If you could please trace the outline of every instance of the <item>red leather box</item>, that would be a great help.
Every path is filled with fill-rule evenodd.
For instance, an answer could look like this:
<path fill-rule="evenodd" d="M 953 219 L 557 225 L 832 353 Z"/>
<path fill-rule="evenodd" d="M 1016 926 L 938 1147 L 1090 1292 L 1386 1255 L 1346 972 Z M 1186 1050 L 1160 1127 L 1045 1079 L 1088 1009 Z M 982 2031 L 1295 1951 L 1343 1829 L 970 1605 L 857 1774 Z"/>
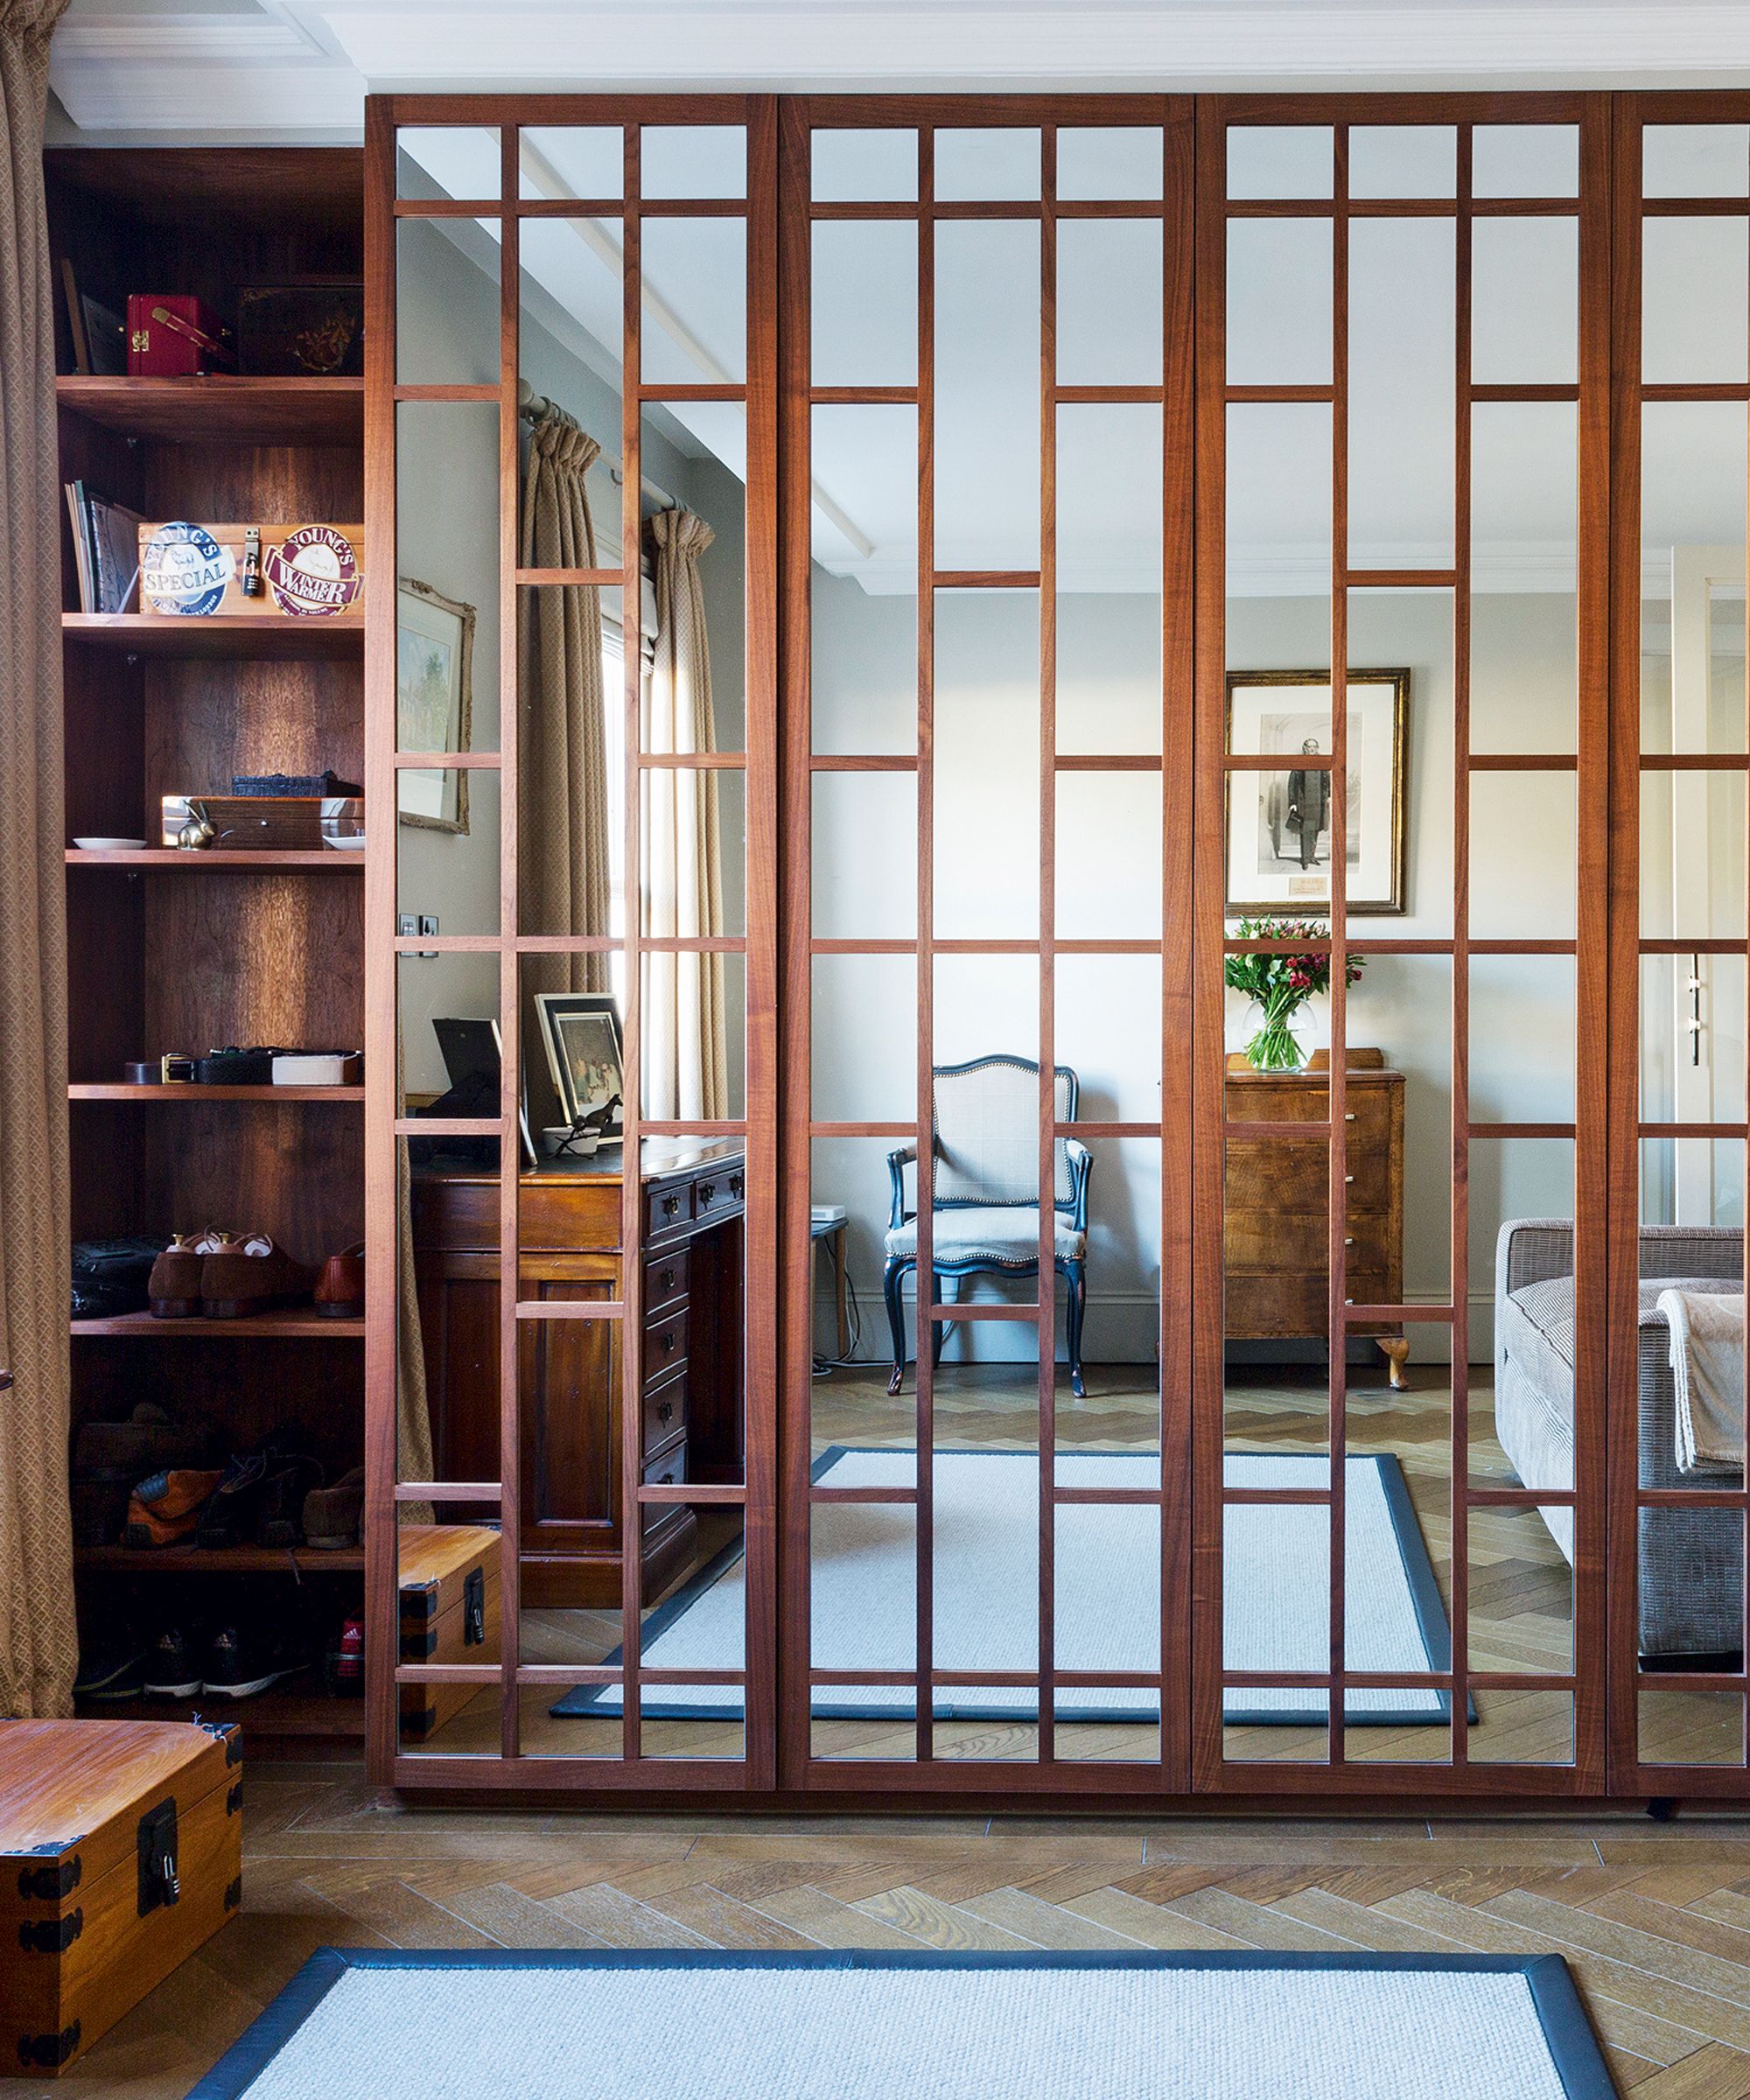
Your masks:
<path fill-rule="evenodd" d="M 235 371 L 236 363 L 233 334 L 215 312 L 196 297 L 176 294 L 134 294 L 128 298 L 129 375 L 154 377 L 201 375 L 215 371 Z"/>

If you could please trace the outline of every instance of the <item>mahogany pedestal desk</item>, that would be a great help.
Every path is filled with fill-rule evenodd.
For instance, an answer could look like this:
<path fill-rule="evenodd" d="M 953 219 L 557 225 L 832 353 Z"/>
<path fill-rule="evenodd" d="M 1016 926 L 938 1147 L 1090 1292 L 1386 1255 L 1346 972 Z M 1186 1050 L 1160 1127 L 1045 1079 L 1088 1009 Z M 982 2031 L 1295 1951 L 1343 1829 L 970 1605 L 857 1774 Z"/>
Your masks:
<path fill-rule="evenodd" d="M 648 1141 L 641 1158 L 642 1281 L 639 1440 L 641 1477 L 647 1481 L 739 1482 L 743 1479 L 745 1152 L 739 1142 Z M 528 1607 L 619 1607 L 626 1525 L 621 1504 L 623 1420 L 620 1320 L 527 1320 L 519 1350 L 521 1447 L 521 1602 Z M 494 1172 L 436 1166 L 414 1169 L 412 1208 L 416 1273 L 438 1479 L 499 1479 L 499 1180 Z M 520 1179 L 519 1301 L 617 1301 L 622 1297 L 622 1158 L 618 1144 L 576 1163 L 552 1163 Z M 653 1597 L 692 1556 L 697 1522 L 686 1505 L 648 1505 L 640 1536 L 646 1597 Z M 466 1522 L 479 1512 L 439 1505 L 439 1522 Z"/>

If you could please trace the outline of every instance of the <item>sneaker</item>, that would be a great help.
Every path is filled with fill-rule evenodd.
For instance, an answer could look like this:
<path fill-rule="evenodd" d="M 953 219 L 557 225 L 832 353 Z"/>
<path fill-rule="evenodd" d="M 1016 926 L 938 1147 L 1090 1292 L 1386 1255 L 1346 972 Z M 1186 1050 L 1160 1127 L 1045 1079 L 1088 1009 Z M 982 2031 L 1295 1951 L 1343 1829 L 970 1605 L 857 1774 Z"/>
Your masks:
<path fill-rule="evenodd" d="M 146 1666 L 141 1688 L 149 1697 L 189 1698 L 200 1696 L 203 1690 L 206 1658 L 209 1645 L 202 1622 L 196 1620 L 166 1628 L 156 1641 Z"/>
<path fill-rule="evenodd" d="M 362 1617 L 352 1616 L 346 1620 L 338 1639 L 325 1655 L 325 1684 L 331 1695 L 343 1697 L 361 1697 L 364 1688 L 364 1628 Z"/>
<path fill-rule="evenodd" d="M 140 1697 L 155 1656 L 153 1644 L 144 1637 L 123 1635 L 82 1656 L 74 1690 L 76 1700 L 119 1701 Z"/>
<path fill-rule="evenodd" d="M 179 1468 L 158 1473 L 139 1482 L 130 1501 L 122 1541 L 129 1548 L 150 1549 L 186 1542 L 195 1531 L 209 1498 L 219 1486 L 222 1476 L 216 1471 Z"/>
<path fill-rule="evenodd" d="M 332 1486 L 314 1489 L 305 1496 L 302 1515 L 303 1528 L 308 1545 L 317 1550 L 341 1550 L 357 1545 L 360 1540 L 364 1491 L 363 1467 L 354 1467 Z"/>
<path fill-rule="evenodd" d="M 231 1243 L 232 1235 L 208 1228 L 200 1232 L 176 1235 L 169 1246 L 158 1255 L 150 1271 L 148 1284 L 149 1310 L 153 1318 L 200 1318 L 202 1312 L 202 1280 L 206 1256 Z"/>
<path fill-rule="evenodd" d="M 242 1319 L 270 1312 L 275 1308 L 309 1300 L 315 1280 L 315 1270 L 296 1261 L 268 1235 L 254 1234 L 205 1256 L 200 1289 L 202 1313 L 207 1319 Z"/>
<path fill-rule="evenodd" d="M 283 1630 L 244 1624 L 227 1625 L 214 1637 L 205 1670 L 205 1690 L 210 1696 L 242 1699 L 261 1694 L 276 1682 L 307 1667 L 309 1658 L 299 1638 Z"/>

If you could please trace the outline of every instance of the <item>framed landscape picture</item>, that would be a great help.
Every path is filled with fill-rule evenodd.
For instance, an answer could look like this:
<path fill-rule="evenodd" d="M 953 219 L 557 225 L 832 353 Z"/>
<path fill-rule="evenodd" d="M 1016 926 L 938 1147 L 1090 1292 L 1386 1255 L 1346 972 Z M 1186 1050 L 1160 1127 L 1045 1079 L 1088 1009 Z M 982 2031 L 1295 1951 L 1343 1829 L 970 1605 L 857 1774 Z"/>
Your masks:
<path fill-rule="evenodd" d="M 1227 676 L 1227 751 L 1233 755 L 1281 756 L 1281 768 L 1230 771 L 1227 776 L 1227 913 L 1231 916 L 1328 914 L 1331 897 L 1333 785 L 1330 766 L 1306 762 L 1333 755 L 1331 676 L 1323 670 L 1230 671 Z M 1406 736 L 1410 673 L 1407 668 L 1353 668 L 1348 673 L 1344 850 L 1348 911 L 1361 915 L 1402 914 L 1406 909 L 1407 808 Z"/>
<path fill-rule="evenodd" d="M 396 748 L 401 752 L 464 753 L 472 748 L 472 665 L 476 609 L 450 599 L 426 584 L 404 577 L 397 580 Z M 469 830 L 467 769 L 408 768 L 397 773 L 397 807 L 402 823 L 466 836 Z"/>

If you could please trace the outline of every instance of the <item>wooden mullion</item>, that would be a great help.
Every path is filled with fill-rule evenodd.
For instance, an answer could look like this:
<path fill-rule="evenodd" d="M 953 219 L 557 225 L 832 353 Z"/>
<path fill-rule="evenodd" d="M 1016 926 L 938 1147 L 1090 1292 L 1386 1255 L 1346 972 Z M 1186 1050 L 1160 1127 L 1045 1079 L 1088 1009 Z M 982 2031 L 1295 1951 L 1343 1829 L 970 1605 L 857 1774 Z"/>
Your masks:
<path fill-rule="evenodd" d="M 1038 722 L 1039 888 L 1037 1167 L 1038 1197 L 1036 1362 L 1038 1418 L 1038 1671 L 1036 1754 L 1041 1766 L 1054 1762 L 1055 1398 L 1055 1167 L 1056 1148 L 1054 993 L 1056 788 L 1056 505 L 1057 136 L 1054 123 L 1041 125 L 1040 267 L 1040 473 L 1038 633 L 1039 718 Z"/>
<path fill-rule="evenodd" d="M 387 1784 L 398 1751 L 398 1706 L 392 1671 L 399 1652 L 397 1517 L 395 1492 L 398 1474 L 399 1144 L 393 1134 L 397 1110 L 398 965 L 387 941 L 396 924 L 396 829 L 383 827 L 367 850 L 364 883 L 365 1201 L 366 1222 L 365 1443 L 367 1522 L 364 1526 L 366 1648 L 366 1770 L 370 1784 Z M 368 541 L 390 576 L 396 562 L 396 232 L 393 218 L 396 142 L 392 103 L 371 95 L 365 110 L 366 438 L 364 452 L 364 508 Z M 364 784 L 373 806 L 384 808 L 394 801 L 394 708 L 383 699 L 395 691 L 396 639 L 393 607 L 382 593 L 366 598 L 366 684 L 377 704 L 365 711 Z"/>
<path fill-rule="evenodd" d="M 520 1270 L 520 1189 L 521 960 L 512 937 L 520 926 L 518 836 L 520 762 L 519 738 L 514 733 L 500 740 L 499 995 L 500 1038 L 499 1367 L 501 1558 L 500 1716 L 501 1756 L 513 1760 L 520 1754 L 520 1703 L 515 1679 L 520 1656 L 521 1424 L 520 1361 L 522 1334 L 516 1310 Z M 499 540 L 499 692 L 514 696 L 519 690 L 518 612 L 520 296 L 519 221 L 512 215 L 502 222 L 500 261 Z M 501 180 L 507 198 L 516 196 L 519 132 L 513 122 L 500 131 Z"/>
<path fill-rule="evenodd" d="M 626 972 L 623 1054 L 621 1232 L 625 1335 L 637 1336 L 642 1327 L 641 1062 L 643 906 L 636 872 L 641 867 L 640 654 L 636 648 L 623 651 L 624 928 Z M 621 522 L 622 605 L 636 607 L 641 596 L 641 126 L 636 120 L 624 127 Z M 635 1765 L 642 1756 L 640 1683 L 642 1564 L 638 1498 L 640 1482 L 641 1353 L 629 1347 L 621 1350 L 620 1441 L 621 1628 L 623 1760 Z"/>
<path fill-rule="evenodd" d="M 933 1694 L 934 1326 L 928 1312 L 933 1295 L 933 1149 L 934 679 L 934 221 L 928 210 L 934 200 L 934 132 L 928 125 L 919 125 L 918 352 L 917 816 L 916 864 L 917 894 L 916 1189 L 915 1331 L 916 1602 L 916 1763 L 923 1769 L 933 1760 Z"/>
<path fill-rule="evenodd" d="M 1450 988 L 1450 1351 L 1449 1472 L 1452 1712 L 1451 1756 L 1455 1769 L 1468 1763 L 1469 1403 L 1469 1268 L 1468 1239 L 1470 779 L 1472 599 L 1472 516 L 1473 126 L 1459 127 L 1456 170 L 1454 395 L 1453 789 L 1452 948 Z"/>
<path fill-rule="evenodd" d="M 778 626 L 781 592 L 778 515 L 780 399 L 778 102 L 769 94 L 750 98 L 747 129 L 747 493 L 746 603 L 747 914 L 745 1048 L 746 1208 L 743 1271 L 745 1393 L 766 1397 L 744 1409 L 744 1527 L 747 1573 L 745 1639 L 744 1760 L 749 1788 L 768 1791 L 779 1782 L 777 1712 L 780 1678 L 778 1569 L 779 1440 L 784 1360 L 780 1328 L 798 1278 L 785 1268 L 780 1045 L 780 833 Z M 773 1290 L 749 1290 L 748 1280 L 773 1278 Z"/>
<path fill-rule="evenodd" d="M 1330 1671 L 1339 1684 L 1344 1672 L 1346 1645 L 1346 1536 L 1347 1335 L 1341 1312 L 1347 1281 L 1346 1235 L 1347 964 L 1347 755 L 1348 600 L 1344 578 L 1348 556 L 1348 123 L 1334 124 L 1333 319 L 1332 341 L 1330 665 L 1333 718 L 1330 781 L 1330 1014 L 1327 1284 L 1329 1459 Z M 1328 1768 L 1339 1772 L 1345 1762 L 1346 1702 L 1334 1697 L 1327 1704 Z"/>
<path fill-rule="evenodd" d="M 1222 1670 L 1224 1084 L 1225 996 L 1222 958 L 1225 876 L 1222 813 L 1225 796 L 1225 424 L 1226 99 L 1200 94 L 1194 104 L 1195 210 L 1194 241 L 1195 546 L 1193 643 L 1195 666 L 1192 851 L 1192 1032 L 1190 1084 L 1190 1348 L 1192 1780 L 1200 1790 L 1221 1790 L 1223 1782 Z"/>
<path fill-rule="evenodd" d="M 1160 1281 L 1158 1304 L 1161 1466 L 1161 1784 L 1167 1792 L 1187 1793 L 1193 1782 L 1194 1678 L 1192 1638 L 1194 1584 L 1193 1284 L 1195 963 L 1192 940 L 1198 905 L 1194 882 L 1195 790 L 1196 675 L 1195 445 L 1197 425 L 1194 310 L 1197 219 L 1194 103 L 1175 96 L 1164 108 L 1164 197 L 1161 653 L 1162 789 Z"/>

